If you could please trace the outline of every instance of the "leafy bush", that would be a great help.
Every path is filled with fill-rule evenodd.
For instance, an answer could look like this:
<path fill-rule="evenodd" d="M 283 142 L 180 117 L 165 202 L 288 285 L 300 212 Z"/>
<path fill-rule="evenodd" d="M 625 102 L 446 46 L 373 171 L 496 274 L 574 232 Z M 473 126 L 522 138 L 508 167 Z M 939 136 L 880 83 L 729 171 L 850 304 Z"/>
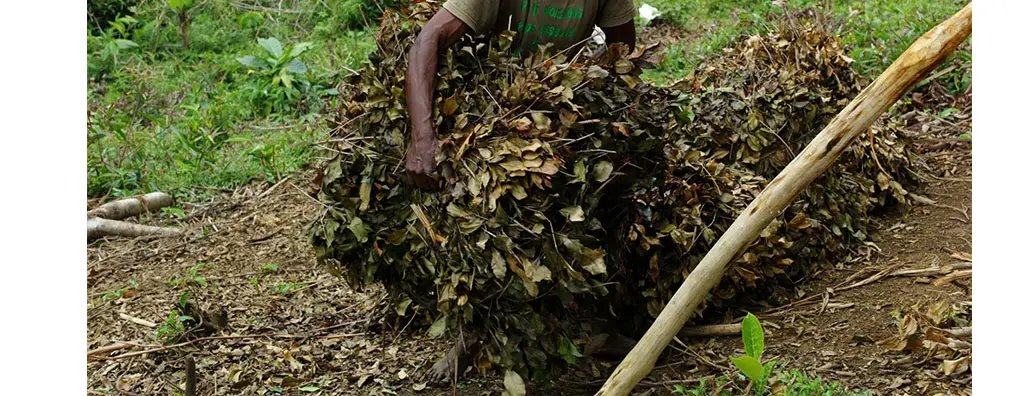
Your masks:
<path fill-rule="evenodd" d="M 128 16 L 132 14 L 132 8 L 141 2 L 139 0 L 87 0 L 87 16 L 90 30 L 94 33 L 98 33 L 102 32 L 104 26 L 120 17 Z"/>
<path fill-rule="evenodd" d="M 298 58 L 305 52 L 313 46 L 311 42 L 300 42 L 285 49 L 277 38 L 271 37 L 266 39 L 260 38 L 256 41 L 264 51 L 256 55 L 249 55 L 237 58 L 238 62 L 247 67 L 251 76 L 247 86 L 250 94 L 250 102 L 256 109 L 264 114 L 276 112 L 289 112 L 304 93 L 309 93 L 312 85 L 308 77 L 308 66 Z"/>
<path fill-rule="evenodd" d="M 318 15 L 322 21 L 317 30 L 321 34 L 339 34 L 347 30 L 358 30 L 375 27 L 384 9 L 396 6 L 401 0 L 327 0 L 324 7 L 319 9 Z"/>
<path fill-rule="evenodd" d="M 101 78 L 113 72 L 119 66 L 119 59 L 124 51 L 139 47 L 136 43 L 129 39 L 131 31 L 139 22 L 131 16 L 125 16 L 109 22 L 109 28 L 105 30 L 98 36 L 89 36 L 89 47 L 90 51 L 87 61 L 88 75 L 92 78 Z"/>

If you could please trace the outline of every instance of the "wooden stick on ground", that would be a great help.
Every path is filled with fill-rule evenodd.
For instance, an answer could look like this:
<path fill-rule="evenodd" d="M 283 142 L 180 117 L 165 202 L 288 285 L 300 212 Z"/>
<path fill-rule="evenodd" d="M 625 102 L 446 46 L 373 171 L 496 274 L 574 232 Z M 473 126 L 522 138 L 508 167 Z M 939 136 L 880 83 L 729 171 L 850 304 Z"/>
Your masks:
<path fill-rule="evenodd" d="M 185 396 L 196 396 L 196 387 L 197 383 L 195 363 L 193 358 L 190 356 L 186 356 L 185 360 L 186 366 L 186 379 Z"/>
<path fill-rule="evenodd" d="M 801 193 L 815 178 L 828 169 L 853 140 L 867 130 L 870 125 L 914 84 L 943 61 L 971 32 L 972 5 L 969 4 L 960 11 L 919 38 L 891 65 L 834 118 L 808 145 L 754 200 L 737 218 L 687 278 L 639 342 L 619 365 L 597 393 L 604 396 L 615 395 L 626 395 L 652 370 L 659 355 L 692 315 L 698 305 L 719 281 L 734 258 L 742 254 L 747 245 Z"/>
<path fill-rule="evenodd" d="M 164 227 L 152 226 L 94 217 L 87 220 L 87 238 L 91 240 L 105 236 L 111 235 L 132 237 L 147 236 L 151 235 L 173 237 L 182 235 L 181 231 L 176 229 Z"/>
<path fill-rule="evenodd" d="M 113 201 L 102 205 L 87 212 L 87 239 L 91 240 L 111 235 L 135 237 L 142 236 L 163 236 L 172 237 L 182 235 L 181 231 L 172 228 L 149 226 L 119 221 L 126 218 L 137 216 L 147 212 L 155 211 L 173 204 L 173 198 L 168 194 L 161 192 L 154 192 L 145 195 Z"/>
<path fill-rule="evenodd" d="M 139 318 L 123 313 L 119 313 L 120 318 L 136 324 L 151 328 L 155 328 L 157 325 L 156 323 L 143 319 Z"/>
<path fill-rule="evenodd" d="M 145 195 L 123 199 L 106 203 L 87 212 L 87 217 L 99 217 L 112 220 L 120 220 L 131 217 L 137 216 L 144 213 L 158 210 L 163 207 L 173 205 L 173 200 L 170 195 L 162 192 L 154 192 Z"/>

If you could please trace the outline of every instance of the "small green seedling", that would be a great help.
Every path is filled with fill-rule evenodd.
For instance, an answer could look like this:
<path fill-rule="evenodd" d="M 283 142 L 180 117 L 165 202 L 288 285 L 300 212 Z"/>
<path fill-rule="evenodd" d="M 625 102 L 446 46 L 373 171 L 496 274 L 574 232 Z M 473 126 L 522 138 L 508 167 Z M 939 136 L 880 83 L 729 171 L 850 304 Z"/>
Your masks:
<path fill-rule="evenodd" d="M 172 207 L 165 207 L 161 208 L 161 212 L 165 214 L 173 217 L 177 219 L 183 219 L 186 215 L 184 209 L 180 208 Z"/>
<path fill-rule="evenodd" d="M 278 283 L 274 285 L 275 291 L 282 295 L 286 296 L 289 295 L 305 286 L 305 284 L 300 282 L 287 282 L 283 283 Z"/>
<path fill-rule="evenodd" d="M 118 300 L 122 298 L 128 298 L 133 297 L 137 294 L 138 284 L 135 280 L 130 280 L 129 285 L 106 293 L 102 296 L 102 301 L 105 302 L 114 300 Z"/>
<path fill-rule="evenodd" d="M 730 357 L 731 361 L 741 372 L 746 377 L 755 384 L 755 388 L 761 389 L 769 375 L 775 363 L 773 360 L 763 364 L 761 359 L 764 351 L 764 337 L 763 330 L 757 318 L 752 314 L 748 313 L 742 323 L 742 338 L 745 351 L 745 355 Z"/>
<path fill-rule="evenodd" d="M 190 268 L 181 276 L 175 276 L 167 281 L 167 285 L 172 287 L 193 286 L 206 287 L 208 283 L 206 279 L 201 275 L 199 275 L 199 271 L 205 267 L 205 263 L 199 263 Z"/>
<path fill-rule="evenodd" d="M 705 396 L 710 394 L 710 390 L 706 382 L 706 378 L 701 378 L 697 386 L 692 388 L 689 388 L 681 384 L 676 384 L 673 389 L 673 393 L 675 394 L 691 396 Z"/>
<path fill-rule="evenodd" d="M 167 343 L 176 342 L 180 336 L 184 334 L 186 330 L 186 321 L 193 321 L 192 317 L 183 314 L 179 311 L 179 307 L 184 307 L 187 303 L 190 295 L 187 290 L 179 298 L 179 305 L 170 311 L 167 318 L 157 329 L 155 333 L 156 338 L 161 341 Z"/>

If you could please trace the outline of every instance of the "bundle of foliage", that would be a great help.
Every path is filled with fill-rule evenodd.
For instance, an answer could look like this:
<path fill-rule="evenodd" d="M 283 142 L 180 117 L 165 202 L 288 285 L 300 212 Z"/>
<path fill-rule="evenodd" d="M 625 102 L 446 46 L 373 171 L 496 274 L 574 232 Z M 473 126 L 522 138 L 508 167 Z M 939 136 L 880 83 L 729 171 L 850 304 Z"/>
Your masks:
<path fill-rule="evenodd" d="M 862 83 L 830 27 L 828 21 L 811 13 L 796 19 L 778 19 L 774 30 L 765 36 L 752 36 L 699 66 L 694 75 L 674 85 L 689 94 L 684 100 L 688 120 L 667 148 L 665 172 L 659 182 L 637 188 L 632 200 L 638 210 L 623 236 L 622 246 L 631 252 L 635 264 L 648 263 L 646 267 L 626 267 L 630 276 L 619 284 L 639 287 L 651 315 L 656 315 L 721 234 L 762 189 L 851 100 Z M 888 120 L 852 145 L 826 174 L 820 177 L 770 225 L 744 254 L 734 260 L 731 270 L 714 292 L 714 303 L 726 302 L 738 295 L 753 297 L 767 286 L 783 296 L 795 279 L 845 254 L 848 248 L 867 240 L 869 215 L 896 204 L 906 204 L 906 191 L 900 181 L 914 186 L 917 181 L 910 169 L 912 156 L 899 130 Z"/>
<path fill-rule="evenodd" d="M 429 3 L 419 3 L 410 17 L 389 13 L 378 35 L 378 49 L 362 73 L 354 75 L 352 100 L 345 104 L 331 147 L 337 154 L 325 166 L 319 199 L 329 206 L 322 221 L 316 225 L 313 239 L 319 258 L 355 285 L 383 281 L 400 308 L 414 301 L 437 316 L 431 332 L 438 335 L 470 323 L 488 331 L 478 364 L 497 363 L 506 368 L 546 370 L 548 356 L 561 356 L 570 362 L 580 355 L 573 337 L 579 333 L 579 322 L 565 320 L 567 310 L 589 313 L 607 293 L 604 243 L 598 235 L 614 229 L 599 214 L 603 196 L 616 200 L 628 185 L 626 174 L 643 175 L 658 166 L 662 139 L 657 133 L 678 124 L 672 97 L 639 81 L 640 65 L 651 62 L 652 49 L 642 49 L 627 55 L 619 47 L 602 58 L 573 64 L 566 54 L 542 50 L 523 60 L 511 56 L 513 36 L 509 31 L 489 41 L 469 38 L 443 57 L 437 84 L 436 128 L 443 140 L 436 156 L 444 190 L 439 193 L 421 192 L 406 185 L 403 164 L 407 123 L 403 94 L 404 76 L 405 53 L 416 30 L 434 12 Z M 645 100 L 647 112 L 630 111 L 636 100 Z"/>
<path fill-rule="evenodd" d="M 442 190 L 430 193 L 407 186 L 403 166 L 408 126 L 403 94 L 406 50 L 438 5 L 428 1 L 410 5 L 408 14 L 386 13 L 369 63 L 345 85 L 348 92 L 327 148 L 331 155 L 318 176 L 318 198 L 326 208 L 312 229 L 312 242 L 321 263 L 356 287 L 378 281 L 387 288 L 397 311 L 403 315 L 413 303 L 434 319 L 429 331 L 434 336 L 469 328 L 482 337 L 476 367 L 498 366 L 537 377 L 547 373 L 551 358 L 573 362 L 592 327 L 580 318 L 616 316 L 618 322 L 643 322 L 654 316 L 717 237 L 787 161 L 840 109 L 855 83 L 846 63 L 835 63 L 843 53 L 830 35 L 804 43 L 799 35 L 823 33 L 818 25 L 791 23 L 791 30 L 765 39 L 775 49 L 758 52 L 766 43 L 749 40 L 721 59 L 711 61 L 699 76 L 671 88 L 654 88 L 639 78 L 640 69 L 657 61 L 654 47 L 640 47 L 630 53 L 615 45 L 597 59 L 582 59 L 544 48 L 522 60 L 509 54 L 515 36 L 509 31 L 488 40 L 467 37 L 440 58 L 433 117 L 441 143 L 436 156 Z M 843 238 L 866 232 L 866 223 L 850 220 L 884 202 L 875 181 L 849 167 L 830 173 L 764 232 L 760 240 L 736 264 L 714 297 L 723 301 L 745 290 L 781 284 L 793 268 L 840 252 Z M 907 164 L 904 145 L 876 138 L 877 156 L 888 164 Z M 759 87 L 767 67 L 781 67 L 775 86 Z M 860 167 L 870 155 L 860 147 L 847 154 Z M 728 65 L 735 68 L 716 75 L 712 69 Z"/>

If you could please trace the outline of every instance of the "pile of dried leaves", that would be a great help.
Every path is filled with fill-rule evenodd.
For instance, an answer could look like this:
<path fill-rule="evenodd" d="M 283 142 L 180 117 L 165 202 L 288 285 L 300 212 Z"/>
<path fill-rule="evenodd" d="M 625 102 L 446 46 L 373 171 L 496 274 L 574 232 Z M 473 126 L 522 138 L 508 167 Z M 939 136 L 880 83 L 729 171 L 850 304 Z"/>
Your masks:
<path fill-rule="evenodd" d="M 442 186 L 441 192 L 423 192 L 406 185 L 403 162 L 408 126 L 403 93 L 406 52 L 416 33 L 439 5 L 428 1 L 415 3 L 406 12 L 385 14 L 371 61 L 346 84 L 350 93 L 327 148 L 331 155 L 317 180 L 324 215 L 313 226 L 312 241 L 320 262 L 355 286 L 381 281 L 401 316 L 413 306 L 432 318 L 431 335 L 473 330 L 484 340 L 475 365 L 482 370 L 494 365 L 535 376 L 547 374 L 551 357 L 572 363 L 595 329 L 585 318 L 599 317 L 642 326 L 655 315 L 719 235 L 764 186 L 855 94 L 857 80 L 835 38 L 820 23 L 810 19 L 784 20 L 775 34 L 749 39 L 700 68 L 695 77 L 666 88 L 651 87 L 639 77 L 642 68 L 657 60 L 654 47 L 639 47 L 630 54 L 615 45 L 597 59 L 574 59 L 544 48 L 524 59 L 510 55 L 511 31 L 489 39 L 466 38 L 440 59 L 434 117 L 441 144 L 436 157 Z M 903 202 L 909 154 L 894 130 L 884 130 L 858 144 L 761 235 L 753 247 L 737 261 L 711 301 L 725 301 L 743 291 L 792 283 L 789 277 L 845 252 L 844 242 L 867 238 L 866 215 L 891 201 Z"/>
<path fill-rule="evenodd" d="M 688 120 L 679 131 L 667 130 L 665 136 L 675 139 L 665 149 L 667 162 L 660 182 L 635 188 L 633 207 L 638 208 L 623 245 L 632 250 L 633 261 L 646 260 L 646 274 L 635 274 L 626 284 L 640 287 L 654 316 L 722 233 L 763 188 L 856 95 L 862 82 L 852 69 L 827 20 L 815 14 L 804 14 L 798 19 L 779 19 L 774 31 L 764 36 L 753 36 L 700 65 L 693 76 L 673 86 L 688 93 L 681 102 Z M 868 239 L 868 217 L 883 208 L 907 203 L 907 192 L 902 183 L 916 185 L 918 181 L 910 169 L 912 156 L 901 130 L 889 122 L 881 122 L 869 134 L 854 142 L 841 158 L 774 221 L 733 265 L 710 302 L 725 302 L 740 294 L 750 296 L 754 289 L 774 288 L 784 296 L 792 282 L 822 263 L 835 262 L 844 251 Z"/>

